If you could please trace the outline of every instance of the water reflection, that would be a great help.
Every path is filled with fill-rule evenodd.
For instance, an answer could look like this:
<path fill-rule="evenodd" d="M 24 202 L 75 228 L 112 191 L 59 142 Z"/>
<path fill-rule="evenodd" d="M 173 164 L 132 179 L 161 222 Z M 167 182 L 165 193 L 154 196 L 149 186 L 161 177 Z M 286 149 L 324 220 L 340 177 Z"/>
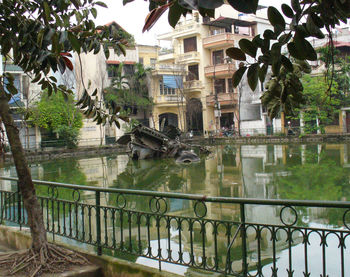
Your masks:
<path fill-rule="evenodd" d="M 276 198 L 289 199 L 348 200 L 350 196 L 349 181 L 349 144 L 295 145 L 223 145 L 212 147 L 212 154 L 202 158 L 200 164 L 178 165 L 172 160 L 154 160 L 132 161 L 125 154 L 83 159 L 69 159 L 31 164 L 33 179 L 97 186 L 204 194 L 205 195 L 271 199 Z M 196 261 L 200 264 L 203 254 L 203 244 L 205 244 L 209 264 L 214 265 L 213 257 L 218 254 L 220 267 L 224 266 L 226 259 L 226 253 L 229 242 L 226 235 L 227 229 L 223 224 L 214 229 L 209 223 L 204 236 L 199 224 L 194 224 L 192 238 L 188 222 L 171 221 L 170 233 L 165 227 L 160 229 L 159 240 L 156 234 L 156 221 L 154 217 L 150 223 L 150 238 L 156 252 L 158 242 L 165 245 L 169 243 L 174 252 L 174 259 L 178 259 L 178 248 L 185 253 L 183 259 L 189 259 L 189 253 L 193 251 Z M 141 228 L 139 236 L 136 223 L 137 218 L 124 213 L 114 220 L 113 215 L 108 212 L 104 216 L 105 237 L 115 236 L 119 242 L 127 244 L 141 253 L 147 251 L 148 231 L 146 227 Z M 320 209 L 298 208 L 298 226 L 311 227 L 342 226 L 342 213 L 333 209 Z M 261 238 L 259 247 L 256 238 L 256 230 L 247 229 L 249 264 L 254 265 L 260 260 L 268 266 L 263 268 L 267 275 L 271 265 L 271 234 L 265 230 L 260 233 Z M 280 224 L 280 208 L 255 206 L 251 205 L 246 207 L 246 215 L 249 222 Z M 208 218 L 234 221 L 239 218 L 239 209 L 233 205 L 208 203 Z M 169 202 L 169 214 L 174 216 L 193 215 L 193 202 L 176 199 Z M 287 234 L 282 231 L 278 233 L 278 265 L 282 268 L 286 268 L 285 262 L 288 256 L 286 240 Z M 127 208 L 140 211 L 149 211 L 149 201 L 140 197 L 128 197 Z M 298 259 L 302 250 L 302 234 L 293 233 L 293 252 L 296 267 L 300 271 L 294 276 L 299 276 L 303 270 L 298 267 Z M 233 262 L 233 269 L 237 271 L 241 269 L 240 254 L 241 245 L 239 239 L 233 246 L 233 250 L 230 257 Z M 106 206 L 115 206 L 119 201 L 115 195 L 105 195 L 101 205 Z M 317 253 L 320 248 L 319 238 L 310 236 L 310 251 Z M 78 224 L 72 223 L 76 230 L 93 229 L 87 218 Z M 6 176 L 15 176 L 13 167 L 2 168 L 0 174 Z M 94 204 L 94 197 L 88 193 L 82 197 L 86 204 Z M 336 241 L 330 244 L 331 256 L 336 256 Z M 55 220 L 69 220 L 68 208 L 61 213 L 64 218 Z M 128 223 L 130 232 L 123 232 L 123 224 Z M 313 273 L 318 271 L 318 264 L 310 265 Z M 66 199 L 71 200 L 72 195 L 60 193 Z M 167 254 L 167 246 L 162 246 L 164 258 Z M 262 257 L 257 257 L 257 247 L 261 249 Z M 237 226 L 231 226 L 231 237 Z M 286 218 L 292 218 L 293 214 L 286 213 Z M 193 240 L 193 249 L 190 249 L 190 240 Z M 178 230 L 182 227 L 181 238 Z M 161 222 L 163 227 L 168 222 Z M 340 272 L 334 269 L 333 274 Z"/>

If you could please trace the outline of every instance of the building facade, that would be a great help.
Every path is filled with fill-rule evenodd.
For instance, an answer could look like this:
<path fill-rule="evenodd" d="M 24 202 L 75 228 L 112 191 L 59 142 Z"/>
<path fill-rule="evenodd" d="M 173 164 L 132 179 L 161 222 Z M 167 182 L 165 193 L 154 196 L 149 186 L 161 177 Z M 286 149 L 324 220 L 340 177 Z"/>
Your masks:
<path fill-rule="evenodd" d="M 271 27 L 267 19 L 265 7 L 260 7 L 256 15 L 247 15 L 238 13 L 229 5 L 225 4 L 216 10 L 216 18 L 203 18 L 198 13 L 194 13 L 179 22 L 172 32 L 157 36 L 159 41 L 168 41 L 173 46 L 169 49 L 163 49 L 159 52 L 158 63 L 159 68 L 156 72 L 153 84 L 155 96 L 163 100 L 162 105 L 156 105 L 154 115 L 158 121 L 165 117 L 170 118 L 169 122 L 177 122 L 177 126 L 184 131 L 196 131 L 201 134 L 217 133 L 222 129 L 240 129 L 243 135 L 262 133 L 266 134 L 271 130 L 280 130 L 281 126 L 280 120 L 269 120 L 261 105 L 260 99 L 262 87 L 253 92 L 249 89 L 246 78 L 238 88 L 232 88 L 232 76 L 239 66 L 238 62 L 226 56 L 226 49 L 237 45 L 241 38 L 251 39 L 256 35 Z M 178 86 L 171 92 L 173 96 L 164 98 L 162 90 L 162 78 L 158 78 L 163 75 L 163 84 L 166 74 L 181 75 L 183 79 L 183 86 Z M 171 73 L 159 70 L 164 68 L 168 69 Z"/>

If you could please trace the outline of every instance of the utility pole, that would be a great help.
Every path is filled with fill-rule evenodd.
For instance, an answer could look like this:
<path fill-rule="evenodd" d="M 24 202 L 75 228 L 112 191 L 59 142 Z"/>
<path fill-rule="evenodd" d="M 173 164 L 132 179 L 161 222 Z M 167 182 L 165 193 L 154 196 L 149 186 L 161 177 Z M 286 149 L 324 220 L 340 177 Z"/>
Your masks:
<path fill-rule="evenodd" d="M 213 77 L 214 95 L 215 102 L 214 107 L 215 125 L 215 133 L 218 134 L 220 130 L 220 121 L 221 113 L 220 104 L 218 100 L 218 94 L 216 88 L 216 74 L 215 70 L 216 64 L 216 60 L 213 59 L 213 64 L 214 68 L 213 73 Z"/>

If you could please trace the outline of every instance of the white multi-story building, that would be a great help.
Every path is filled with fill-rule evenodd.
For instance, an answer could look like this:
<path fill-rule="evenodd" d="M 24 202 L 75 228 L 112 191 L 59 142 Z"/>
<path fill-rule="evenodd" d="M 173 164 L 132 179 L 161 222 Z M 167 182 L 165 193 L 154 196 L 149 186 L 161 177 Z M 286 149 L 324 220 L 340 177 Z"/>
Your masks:
<path fill-rule="evenodd" d="M 267 28 L 272 28 L 267 19 L 265 7 L 260 7 L 256 15 L 247 15 L 236 12 L 230 5 L 225 4 L 216 10 L 216 18 L 203 18 L 196 12 L 180 21 L 172 32 L 164 34 L 158 36 L 158 40 L 171 42 L 172 48 L 159 53 L 158 62 L 160 68 L 155 70 L 154 75 L 158 77 L 153 79 L 153 97 L 160 100 L 156 103 L 153 114 L 157 122 L 154 126 L 158 128 L 163 118 L 170 123 L 174 124 L 184 131 L 194 130 L 206 134 L 210 132 L 216 132 L 223 128 L 240 128 L 242 135 L 262 133 L 267 133 L 271 130 L 281 130 L 281 120 L 269 120 L 261 105 L 261 85 L 253 93 L 248 86 L 245 79 L 235 90 L 232 85 L 232 75 L 237 69 L 239 63 L 226 56 L 226 49 L 238 45 L 239 40 L 243 38 L 251 39 L 258 34 L 262 34 Z M 183 83 L 179 82 L 174 86 L 168 80 L 179 76 L 183 76 Z M 164 72 L 163 68 L 170 68 L 168 72 Z"/>

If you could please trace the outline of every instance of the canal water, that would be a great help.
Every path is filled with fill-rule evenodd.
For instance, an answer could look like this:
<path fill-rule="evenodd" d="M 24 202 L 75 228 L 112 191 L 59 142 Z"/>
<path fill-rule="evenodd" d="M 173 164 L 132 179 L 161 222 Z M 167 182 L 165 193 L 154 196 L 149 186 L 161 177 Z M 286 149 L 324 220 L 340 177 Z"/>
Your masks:
<path fill-rule="evenodd" d="M 173 159 L 133 161 L 125 154 L 111 154 L 106 156 L 83 158 L 74 158 L 34 163 L 30 164 L 33 179 L 83 185 L 111 188 L 122 188 L 186 193 L 216 196 L 269 199 L 327 200 L 350 201 L 350 144 L 310 144 L 270 145 L 229 145 L 210 146 L 211 155 L 201 157 L 200 163 L 182 165 L 176 164 Z M 297 211 L 301 213 L 297 223 L 305 227 L 342 228 L 343 224 L 342 217 L 343 213 L 329 209 L 305 209 Z M 253 207 L 247 208 L 246 215 L 248 221 L 270 224 L 280 224 L 279 214 L 271 207 Z M 215 205 L 208 207 L 208 216 L 216 219 L 229 220 L 236 220 L 240 218 L 239 209 Z M 339 265 L 331 262 L 339 254 L 337 251 L 338 245 L 330 239 L 327 266 L 327 271 L 336 274 L 331 276 L 337 276 L 339 272 Z M 301 268 L 298 272 L 298 257 L 304 248 L 297 237 L 293 244 L 294 265 L 296 269 L 294 276 L 303 276 Z M 187 201 L 174 201 L 170 206 L 171 211 L 178 214 L 187 215 L 189 209 Z M 288 268 L 288 251 L 282 243 L 279 247 L 278 264 L 281 268 Z M 310 245 L 315 245 L 310 249 L 311 255 L 321 258 L 320 242 L 310 238 Z M 14 166 L 7 166 L 0 169 L 0 176 L 16 176 Z M 186 268 L 167 264 L 163 266 L 164 269 L 184 274 L 190 270 Z M 319 263 L 310 263 L 309 267 L 313 273 L 312 276 L 319 276 L 323 272 L 319 267 Z M 138 258 L 137 262 L 157 267 L 159 262 Z M 138 209 L 147 209 L 147 205 L 135 199 L 133 205 Z M 346 264 L 350 265 L 350 245 L 347 245 Z M 172 242 L 174 249 L 179 244 L 175 233 Z M 264 269 L 267 273 L 271 266 L 266 259 Z M 251 262 L 257 259 L 252 251 L 249 258 Z M 223 242 L 220 251 L 224 252 L 227 247 Z"/>

